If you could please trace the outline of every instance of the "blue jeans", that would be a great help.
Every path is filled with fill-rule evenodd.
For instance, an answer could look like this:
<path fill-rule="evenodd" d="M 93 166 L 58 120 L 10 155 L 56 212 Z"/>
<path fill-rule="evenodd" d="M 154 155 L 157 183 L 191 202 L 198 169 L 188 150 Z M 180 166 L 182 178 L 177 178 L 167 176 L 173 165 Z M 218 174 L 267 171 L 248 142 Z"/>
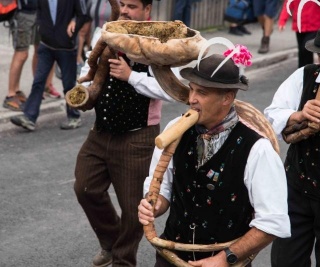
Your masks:
<path fill-rule="evenodd" d="M 183 22 L 184 22 L 185 25 L 189 27 L 191 22 L 191 8 L 193 1 L 194 0 L 176 0 L 175 2 L 175 6 L 173 19 L 175 20 L 179 20 Z"/>
<path fill-rule="evenodd" d="M 61 70 L 62 77 L 63 89 L 64 94 L 65 94 L 74 87 L 76 83 L 77 67 L 76 62 L 77 50 L 54 50 L 49 48 L 41 43 L 40 44 L 37 51 L 38 55 L 38 63 L 36 69 L 35 75 L 32 86 L 31 92 L 25 104 L 24 115 L 29 119 L 35 123 L 38 118 L 43 95 L 47 78 L 52 68 L 55 61 L 56 61 Z M 78 110 L 70 108 L 66 103 L 67 118 L 80 118 L 80 113 Z"/>

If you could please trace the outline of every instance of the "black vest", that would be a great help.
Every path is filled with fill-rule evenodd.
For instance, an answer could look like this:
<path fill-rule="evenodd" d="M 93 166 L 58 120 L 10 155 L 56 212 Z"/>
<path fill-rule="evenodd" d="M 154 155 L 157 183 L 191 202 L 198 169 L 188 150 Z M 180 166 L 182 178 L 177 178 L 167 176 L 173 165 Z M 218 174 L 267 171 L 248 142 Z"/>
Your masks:
<path fill-rule="evenodd" d="M 285 166 L 288 183 L 309 197 L 316 200 L 320 200 L 320 134 L 319 132 L 312 136 L 295 144 L 291 144 L 288 150 L 285 162 Z M 315 65 L 314 64 L 305 66 L 304 73 L 303 90 L 299 110 L 300 112 L 307 101 L 315 98 L 319 84 L 315 83 L 315 81 L 320 71 L 320 65 Z"/>
<path fill-rule="evenodd" d="M 105 131 L 114 134 L 119 134 L 127 132 L 127 131 L 147 126 L 149 105 L 150 103 L 150 98 L 144 96 L 136 92 L 133 86 L 126 82 L 108 76 L 103 90 L 98 98 L 95 106 L 96 116 L 96 127 L 98 131 Z M 149 66 L 137 63 L 133 63 L 132 70 L 139 72 L 147 72 Z M 129 60 L 124 56 L 128 64 L 129 64 Z"/>
<path fill-rule="evenodd" d="M 180 142 L 173 157 L 174 171 L 173 188 L 169 218 L 168 218 L 164 234 L 167 239 L 177 242 L 188 243 L 193 243 L 193 232 L 192 227 L 195 227 L 195 244 L 211 244 L 229 241 L 239 237 L 246 233 L 249 229 L 249 224 L 252 219 L 253 209 L 249 201 L 247 189 L 244 184 L 244 172 L 248 156 L 253 145 L 261 136 L 246 126 L 239 122 L 232 131 L 225 142 L 219 150 L 211 159 L 198 169 L 196 167 L 197 163 L 196 140 L 198 135 L 194 126 L 187 131 Z M 179 255 L 186 260 L 190 259 L 191 253 L 179 253 Z M 207 252 L 197 256 L 197 259 L 208 256 Z"/>

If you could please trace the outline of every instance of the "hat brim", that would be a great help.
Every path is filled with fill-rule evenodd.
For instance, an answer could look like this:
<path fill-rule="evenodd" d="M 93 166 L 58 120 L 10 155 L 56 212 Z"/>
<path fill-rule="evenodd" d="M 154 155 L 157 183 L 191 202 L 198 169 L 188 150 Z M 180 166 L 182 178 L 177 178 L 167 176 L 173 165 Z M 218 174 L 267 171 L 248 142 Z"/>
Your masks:
<path fill-rule="evenodd" d="M 185 68 L 180 71 L 180 75 L 185 79 L 196 84 L 206 87 L 209 87 L 223 89 L 238 89 L 246 91 L 248 90 L 248 85 L 241 83 L 239 79 L 239 82 L 235 84 L 220 83 L 218 82 L 209 81 L 203 78 L 198 76 L 194 73 L 193 72 L 193 68 Z"/>
<path fill-rule="evenodd" d="M 314 43 L 314 39 L 307 41 L 305 45 L 305 48 L 309 51 L 315 53 L 320 53 L 320 47 L 315 46 Z"/>

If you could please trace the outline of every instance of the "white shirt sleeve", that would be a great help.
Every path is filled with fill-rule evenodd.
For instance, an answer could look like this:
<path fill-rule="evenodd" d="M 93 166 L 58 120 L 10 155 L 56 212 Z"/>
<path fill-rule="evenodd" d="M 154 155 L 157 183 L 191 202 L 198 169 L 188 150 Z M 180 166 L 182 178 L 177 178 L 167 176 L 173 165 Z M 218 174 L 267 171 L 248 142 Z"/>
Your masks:
<path fill-rule="evenodd" d="M 269 140 L 262 138 L 255 143 L 250 152 L 245 170 L 244 178 L 244 182 L 248 190 L 250 202 L 254 209 L 254 219 L 250 222 L 250 227 L 255 227 L 267 233 L 283 238 L 290 237 L 290 222 L 288 214 L 287 197 L 287 188 L 286 177 L 284 167 L 280 157 L 273 148 Z"/>
<path fill-rule="evenodd" d="M 271 105 L 267 107 L 264 111 L 265 115 L 270 122 L 276 134 L 280 140 L 282 139 L 281 132 L 285 127 L 289 118 L 293 113 L 297 111 L 299 106 L 302 93 L 303 86 L 303 82 L 304 68 L 299 68 L 284 81 L 280 86 L 274 96 Z"/>
<path fill-rule="evenodd" d="M 129 78 L 128 83 L 130 84 L 135 88 L 136 92 L 152 99 L 158 99 L 170 102 L 175 102 L 175 100 L 168 95 L 160 86 L 159 84 L 153 76 L 148 76 L 146 72 L 140 72 L 132 71 Z M 149 71 L 151 75 L 153 75 L 150 65 L 149 67 Z"/>
<path fill-rule="evenodd" d="M 163 180 L 161 184 L 160 190 L 160 194 L 164 197 L 170 202 L 171 198 L 172 189 L 173 171 L 173 167 L 172 158 L 170 161 L 167 169 L 163 176 Z M 149 176 L 145 179 L 144 186 L 144 195 L 148 192 L 149 192 L 150 185 L 153 178 L 153 174 L 156 167 L 162 154 L 162 150 L 156 147 L 155 147 L 150 166 L 149 171 Z M 165 127 L 164 131 L 178 120 L 182 117 L 177 117 L 177 118 L 169 122 L 167 126 Z"/>

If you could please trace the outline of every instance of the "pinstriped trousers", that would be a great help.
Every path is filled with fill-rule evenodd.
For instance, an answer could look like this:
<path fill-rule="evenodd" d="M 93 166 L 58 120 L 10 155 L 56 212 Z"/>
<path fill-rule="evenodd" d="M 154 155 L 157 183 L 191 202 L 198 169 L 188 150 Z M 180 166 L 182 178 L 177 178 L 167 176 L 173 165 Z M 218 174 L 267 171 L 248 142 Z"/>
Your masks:
<path fill-rule="evenodd" d="M 136 257 L 138 246 L 143 234 L 142 225 L 138 222 L 137 208 L 143 195 L 143 183 L 149 171 L 149 167 L 154 147 L 155 137 L 159 134 L 160 126 L 156 125 L 118 135 L 114 135 L 104 132 L 98 132 L 93 128 L 81 148 L 78 155 L 76 164 L 75 173 L 76 180 L 74 185 L 74 189 L 79 202 L 83 209 L 103 249 L 112 250 L 113 260 L 113 266 L 136 266 Z M 112 203 L 108 190 L 112 183 L 121 209 L 121 215 L 119 216 Z"/>

